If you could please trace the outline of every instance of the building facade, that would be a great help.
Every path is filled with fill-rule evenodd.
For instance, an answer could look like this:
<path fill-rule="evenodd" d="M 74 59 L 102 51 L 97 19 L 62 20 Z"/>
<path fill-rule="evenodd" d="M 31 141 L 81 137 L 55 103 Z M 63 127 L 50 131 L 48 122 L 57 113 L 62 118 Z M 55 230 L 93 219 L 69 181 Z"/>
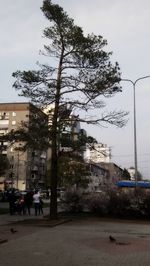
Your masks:
<path fill-rule="evenodd" d="M 116 164 L 112 162 L 110 163 L 105 163 L 103 162 L 99 164 L 99 165 L 107 170 L 108 170 L 109 173 L 108 178 L 108 186 L 111 188 L 116 187 L 116 183 L 120 180 L 122 180 L 123 173 L 123 169 L 121 168 Z"/>
<path fill-rule="evenodd" d="M 98 143 L 94 143 L 91 147 L 88 143 L 86 146 L 86 151 L 84 153 L 84 159 L 86 162 L 91 161 L 94 163 L 100 163 L 102 162 L 109 163 L 111 158 L 111 150 L 106 144 Z"/>
<path fill-rule="evenodd" d="M 7 156 L 8 160 L 9 160 L 10 168 L 6 171 L 5 175 L 0 177 L 0 189 L 15 188 L 22 190 L 24 190 L 28 188 L 40 186 L 40 182 L 42 185 L 44 182 L 44 177 L 46 173 L 46 159 L 47 157 L 46 152 L 38 151 L 31 149 L 27 149 L 26 151 L 22 151 L 21 148 L 23 146 L 23 142 L 15 143 L 11 144 L 7 142 L 2 141 L 0 144 L 1 149 L 0 149 L 3 156 Z M 33 116 L 39 116 L 46 121 L 47 117 L 42 111 L 30 103 L 0 103 L 0 136 L 2 136 L 21 127 L 22 121 L 29 123 Z"/>
<path fill-rule="evenodd" d="M 92 163 L 89 162 L 87 165 L 89 172 L 89 178 L 88 176 L 89 181 L 87 191 L 90 192 L 98 192 L 105 191 L 107 189 L 109 180 L 109 171 L 98 164 Z"/>
<path fill-rule="evenodd" d="M 135 168 L 133 167 L 131 167 L 127 169 L 130 175 L 130 179 L 131 181 L 135 181 Z"/>

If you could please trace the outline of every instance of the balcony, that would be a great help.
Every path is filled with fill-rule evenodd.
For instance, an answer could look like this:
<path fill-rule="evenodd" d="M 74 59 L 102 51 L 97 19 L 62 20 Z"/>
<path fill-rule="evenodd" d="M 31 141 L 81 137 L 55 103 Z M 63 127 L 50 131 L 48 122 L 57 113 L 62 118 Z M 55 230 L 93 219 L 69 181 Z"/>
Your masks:
<path fill-rule="evenodd" d="M 9 127 L 9 120 L 0 120 L 0 129 L 5 129 Z"/>

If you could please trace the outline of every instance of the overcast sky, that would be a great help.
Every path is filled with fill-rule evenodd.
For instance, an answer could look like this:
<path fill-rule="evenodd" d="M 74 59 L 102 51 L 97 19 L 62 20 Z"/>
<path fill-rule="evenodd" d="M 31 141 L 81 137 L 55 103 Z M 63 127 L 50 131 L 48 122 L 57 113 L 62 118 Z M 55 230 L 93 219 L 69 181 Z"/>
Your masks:
<path fill-rule="evenodd" d="M 62 6 L 67 13 L 75 20 L 75 23 L 82 27 L 85 33 L 93 33 L 98 35 L 102 35 L 108 42 L 108 49 L 113 52 L 112 61 L 118 61 L 122 74 L 122 78 L 126 78 L 135 81 L 136 79 L 150 74 L 150 55 L 149 51 L 150 45 L 150 33 L 149 29 L 150 21 L 150 0 L 93 0 L 94 1 L 86 0 L 55 0 L 54 2 Z M 16 102 L 25 100 L 18 96 L 16 91 L 12 87 L 13 82 L 12 73 L 17 70 L 34 69 L 36 65 L 36 62 L 40 60 L 39 52 L 46 40 L 42 36 L 42 32 L 48 23 L 41 12 L 42 0 L 6 0 L 1 2 L 0 17 L 0 28 L 1 34 L 0 49 L 0 70 L 1 76 L 0 81 L 1 87 L 0 102 Z M 121 130 L 114 127 L 101 128 L 97 127 L 86 127 L 88 133 L 97 139 L 98 141 L 106 144 L 112 148 L 112 161 L 124 168 L 134 166 L 133 125 L 133 85 L 127 82 L 121 82 L 123 92 L 109 101 L 108 105 L 108 109 L 123 110 L 129 111 L 129 120 L 127 126 Z M 145 178 L 150 178 L 150 142 L 149 138 L 150 134 L 149 120 L 150 114 L 150 106 L 149 102 L 150 94 L 150 78 L 138 82 L 136 88 L 136 103 L 137 125 L 137 140 L 138 162 L 138 167 Z"/>

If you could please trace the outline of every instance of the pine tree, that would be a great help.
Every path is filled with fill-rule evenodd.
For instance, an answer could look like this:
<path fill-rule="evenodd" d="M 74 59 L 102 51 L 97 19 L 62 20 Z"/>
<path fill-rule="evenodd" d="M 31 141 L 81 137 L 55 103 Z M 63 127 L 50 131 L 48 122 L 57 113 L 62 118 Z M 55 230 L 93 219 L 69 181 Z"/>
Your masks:
<path fill-rule="evenodd" d="M 117 63 L 113 64 L 110 62 L 111 52 L 106 52 L 105 48 L 107 41 L 100 36 L 92 34 L 85 36 L 81 27 L 75 25 L 73 19 L 69 17 L 63 8 L 49 0 L 44 0 L 41 9 L 44 15 L 49 20 L 49 26 L 44 31 L 44 35 L 49 41 L 49 45 L 44 45 L 44 50 L 42 54 L 50 58 L 50 64 L 38 64 L 40 70 L 18 71 L 12 74 L 16 79 L 14 86 L 19 92 L 19 95 L 30 98 L 33 103 L 39 106 L 54 104 L 51 129 L 50 131 L 51 137 L 52 158 L 51 163 L 51 192 L 50 217 L 54 220 L 57 216 L 57 163 L 58 159 L 57 144 L 59 123 L 63 121 L 63 118 L 60 118 L 60 108 L 67 104 L 70 109 L 79 113 L 78 121 L 95 124 L 109 123 L 120 127 L 124 126 L 126 113 L 121 111 L 106 113 L 100 113 L 100 109 L 106 107 L 101 98 L 112 96 L 121 91 L 119 84 L 120 78 L 119 67 Z M 97 116 L 90 114 L 94 109 Z M 82 110 L 82 117 L 80 111 L 80 110 Z"/>

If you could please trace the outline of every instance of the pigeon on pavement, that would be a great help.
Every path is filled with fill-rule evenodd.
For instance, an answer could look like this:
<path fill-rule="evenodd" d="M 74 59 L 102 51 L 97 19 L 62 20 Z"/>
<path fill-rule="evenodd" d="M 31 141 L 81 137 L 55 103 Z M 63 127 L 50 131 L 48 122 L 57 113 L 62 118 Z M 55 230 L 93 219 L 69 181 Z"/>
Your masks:
<path fill-rule="evenodd" d="M 8 242 L 8 239 L 0 239 L 0 244 L 2 244 Z"/>
<path fill-rule="evenodd" d="M 13 234 L 19 232 L 13 228 L 10 228 L 10 232 L 13 233 Z"/>
<path fill-rule="evenodd" d="M 109 238 L 110 242 L 116 242 L 116 239 L 110 235 Z"/>

